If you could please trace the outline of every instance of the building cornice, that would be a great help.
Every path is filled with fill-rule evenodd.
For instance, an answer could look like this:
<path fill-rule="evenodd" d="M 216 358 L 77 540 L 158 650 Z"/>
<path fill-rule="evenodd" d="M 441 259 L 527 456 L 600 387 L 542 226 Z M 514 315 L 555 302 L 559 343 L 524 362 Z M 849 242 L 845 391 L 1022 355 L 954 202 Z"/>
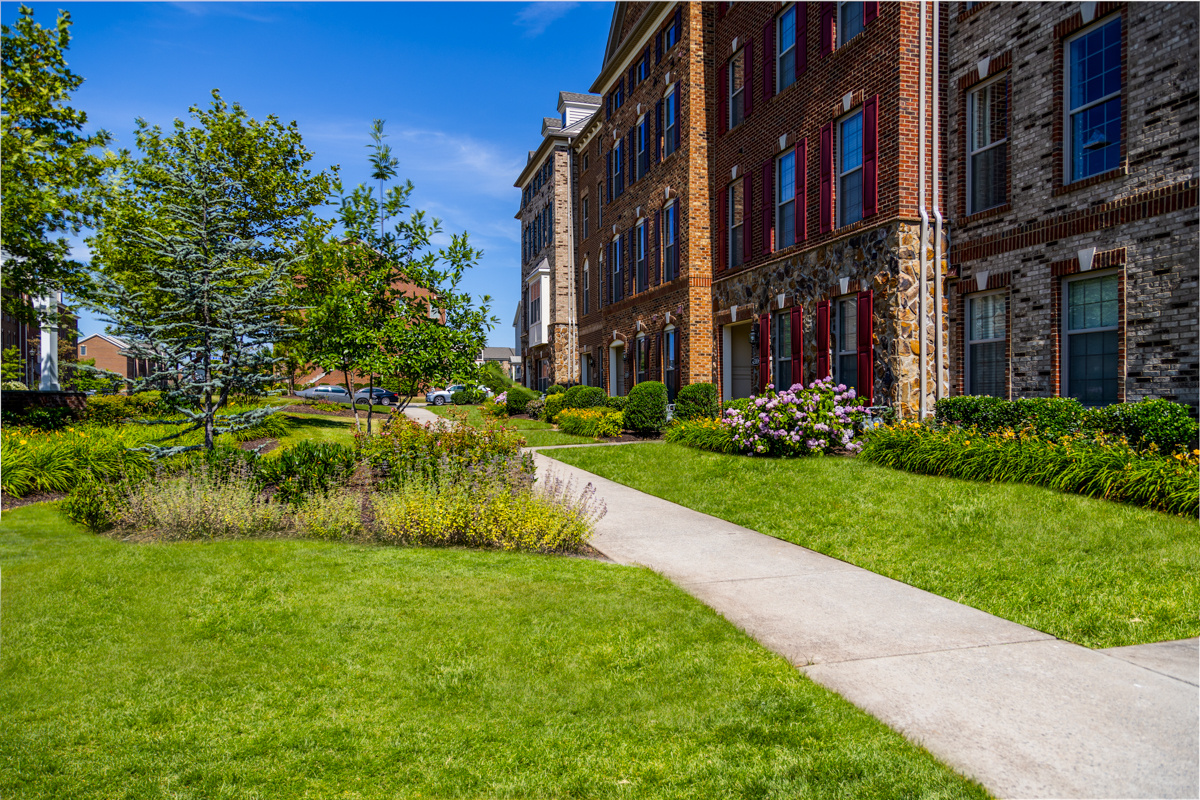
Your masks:
<path fill-rule="evenodd" d="M 604 95 L 613 81 L 627 69 L 634 59 L 635 55 L 640 54 L 651 36 L 665 21 L 678 3 L 651 3 L 643 12 L 625 39 L 605 63 L 589 91 L 595 94 Z"/>

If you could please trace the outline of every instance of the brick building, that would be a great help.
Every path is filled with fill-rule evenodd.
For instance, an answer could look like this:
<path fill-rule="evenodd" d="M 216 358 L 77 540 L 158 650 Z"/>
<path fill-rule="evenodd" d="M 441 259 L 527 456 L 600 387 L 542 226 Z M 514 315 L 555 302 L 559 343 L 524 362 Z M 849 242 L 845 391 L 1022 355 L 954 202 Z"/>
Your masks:
<path fill-rule="evenodd" d="M 1017 397 L 1063 395 L 1098 404 L 1160 397 L 1197 404 L 1200 255 L 1197 232 L 1198 98 L 1197 40 L 1200 7 L 1191 3 L 953 3 L 948 29 L 952 55 L 946 66 L 947 185 L 954 223 L 951 261 L 959 272 L 948 293 L 951 328 L 952 392 Z"/>
<path fill-rule="evenodd" d="M 117 337 L 102 333 L 91 335 L 80 340 L 77 345 L 77 355 L 79 360 L 94 359 L 96 368 L 105 370 L 129 379 L 144 378 L 158 371 L 158 365 L 145 359 L 137 359 L 124 354 L 128 346 L 125 341 Z"/>
<path fill-rule="evenodd" d="M 600 97 L 560 91 L 558 109 L 561 117 L 542 119 L 542 143 L 529 157 L 515 184 L 522 191 L 520 208 L 515 216 L 521 223 L 521 304 L 518 314 L 518 351 L 522 354 L 525 385 L 541 390 L 554 383 L 565 384 L 578 383 L 580 378 L 576 356 L 577 345 L 575 252 L 572 223 L 575 200 L 573 189 L 577 168 L 570 144 L 593 117 L 600 104 Z"/>
<path fill-rule="evenodd" d="M 936 398 L 964 392 L 1005 396 L 1075 396 L 1090 404 L 1160 396 L 1195 404 L 1198 378 L 1197 99 L 1197 6 L 1184 4 L 1026 3 L 617 3 L 596 91 L 605 104 L 571 143 L 580 167 L 575 208 L 581 379 L 622 395 L 638 380 L 664 380 L 671 386 L 712 380 L 726 399 L 830 375 L 870 400 L 909 415 L 929 413 Z"/>
<path fill-rule="evenodd" d="M 11 352 L 11 348 L 16 348 L 16 359 L 21 365 L 21 382 L 32 389 L 38 388 L 41 380 L 41 326 L 35 322 L 25 322 L 5 312 L 0 323 L 0 349 Z M 58 305 L 59 325 L 57 329 L 60 361 L 65 361 L 74 350 L 78 336 L 78 319 L 60 299 Z M 6 294 L 13 296 L 7 289 Z"/>
<path fill-rule="evenodd" d="M 692 3 L 617 3 L 601 70 L 591 90 L 603 94 L 605 105 L 573 143 L 580 165 L 576 260 L 579 270 L 579 358 L 583 383 L 605 387 L 613 395 L 624 395 L 635 382 L 653 379 L 665 382 L 672 399 L 680 385 L 712 379 L 711 297 L 712 266 L 708 180 L 707 40 L 713 25 L 713 7 Z"/>

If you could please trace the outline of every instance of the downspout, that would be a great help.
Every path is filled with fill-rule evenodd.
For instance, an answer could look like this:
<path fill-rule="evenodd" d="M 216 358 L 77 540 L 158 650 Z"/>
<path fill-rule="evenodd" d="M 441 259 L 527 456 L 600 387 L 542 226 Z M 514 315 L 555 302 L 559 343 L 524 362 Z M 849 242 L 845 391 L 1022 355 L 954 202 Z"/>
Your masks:
<path fill-rule="evenodd" d="M 920 41 L 919 92 L 919 212 L 921 220 L 919 262 L 919 296 L 918 300 L 919 334 L 918 364 L 919 368 L 919 419 L 925 419 L 927 412 L 927 332 L 928 328 L 927 313 L 927 257 L 929 218 L 926 207 L 926 82 L 927 78 L 926 59 L 926 0 L 919 2 L 920 13 L 919 34 Z"/>
<path fill-rule="evenodd" d="M 568 324 L 567 345 L 569 364 L 567 372 L 569 382 L 579 383 L 578 367 L 579 368 L 576 314 L 576 283 L 575 279 L 576 259 L 574 229 L 575 224 L 574 201 L 576 188 L 575 155 L 572 145 L 575 137 L 567 137 L 568 177 L 568 222 L 567 229 L 569 253 L 568 258 L 570 265 L 568 280 L 569 301 L 567 318 Z"/>
<path fill-rule="evenodd" d="M 945 359 L 945 348 L 943 326 L 943 216 L 940 208 L 939 195 L 940 174 L 939 169 L 939 138 L 940 118 L 939 114 L 940 76 L 939 66 L 940 46 L 939 32 L 940 26 L 940 12 L 938 0 L 933 1 L 934 18 L 933 25 L 933 96 L 932 119 L 933 123 L 932 142 L 932 202 L 935 219 L 934 240 L 935 306 L 935 400 L 939 400 L 945 395 L 943 365 Z"/>

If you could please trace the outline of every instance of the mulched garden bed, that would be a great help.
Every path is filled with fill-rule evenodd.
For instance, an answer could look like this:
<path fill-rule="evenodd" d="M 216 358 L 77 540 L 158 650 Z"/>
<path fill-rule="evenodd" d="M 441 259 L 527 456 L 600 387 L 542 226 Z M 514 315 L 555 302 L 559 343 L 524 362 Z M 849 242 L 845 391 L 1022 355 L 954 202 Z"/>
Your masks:
<path fill-rule="evenodd" d="M 46 502 L 60 500 L 66 497 L 68 493 L 62 492 L 39 492 L 31 493 L 22 497 L 14 497 L 6 493 L 0 492 L 0 510 L 5 511 L 40 502 Z"/>
<path fill-rule="evenodd" d="M 273 438 L 266 437 L 239 443 L 239 448 L 246 451 L 250 451 L 258 449 L 259 455 L 264 455 L 278 448 L 279 446 L 279 441 Z"/>

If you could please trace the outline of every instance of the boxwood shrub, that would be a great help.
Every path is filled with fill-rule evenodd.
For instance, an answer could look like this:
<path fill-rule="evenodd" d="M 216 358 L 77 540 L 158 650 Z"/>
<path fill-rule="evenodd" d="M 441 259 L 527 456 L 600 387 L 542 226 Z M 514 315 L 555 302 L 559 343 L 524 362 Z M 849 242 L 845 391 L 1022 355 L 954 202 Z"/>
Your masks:
<path fill-rule="evenodd" d="M 665 385 L 658 381 L 644 381 L 637 384 L 630 390 L 626 407 L 624 411 L 624 422 L 627 429 L 642 435 L 657 434 L 665 427 L 667 419 L 667 391 Z"/>
<path fill-rule="evenodd" d="M 607 394 L 602 387 L 576 386 L 567 390 L 565 394 L 565 408 L 577 409 L 604 406 Z"/>
<path fill-rule="evenodd" d="M 681 420 L 704 419 L 716 419 L 719 413 L 719 406 L 716 387 L 713 383 L 702 382 L 687 385 L 681 388 L 676 398 L 674 414 L 675 419 Z"/>
<path fill-rule="evenodd" d="M 549 423 L 554 423 L 558 414 L 565 408 L 566 398 L 565 393 L 547 394 L 543 411 L 541 415 L 542 420 Z"/>
<path fill-rule="evenodd" d="M 562 385 L 556 384 L 552 384 L 547 388 L 545 392 L 546 396 L 550 396 L 568 391 Z"/>
<path fill-rule="evenodd" d="M 605 408 L 595 408 L 573 409 L 568 408 L 561 411 L 558 416 L 559 430 L 574 435 L 600 438 L 617 436 L 621 433 L 623 426 L 623 416 L 621 412 Z"/>
<path fill-rule="evenodd" d="M 508 390 L 506 401 L 507 410 L 510 416 L 525 413 L 528 403 L 538 397 L 538 393 L 524 387 L 515 386 Z"/>
<path fill-rule="evenodd" d="M 628 398 L 624 396 L 606 396 L 604 402 L 605 407 L 620 411 L 624 411 L 627 404 Z"/>

